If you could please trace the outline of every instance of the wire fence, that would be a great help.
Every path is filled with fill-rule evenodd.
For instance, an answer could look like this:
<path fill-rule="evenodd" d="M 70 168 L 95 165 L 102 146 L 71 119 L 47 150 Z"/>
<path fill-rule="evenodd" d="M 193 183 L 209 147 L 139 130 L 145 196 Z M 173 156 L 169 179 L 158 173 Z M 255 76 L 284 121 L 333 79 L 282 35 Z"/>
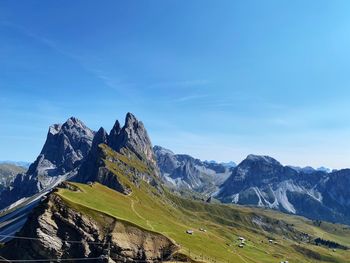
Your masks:
<path fill-rule="evenodd" d="M 117 258 L 115 256 L 115 252 L 111 251 L 111 242 L 102 242 L 79 240 L 62 240 L 63 243 L 82 244 L 101 245 L 105 251 L 98 257 L 70 258 L 54 258 L 32 259 L 7 259 L 1 256 L 0 257 L 0 262 L 42 262 L 83 262 L 87 261 L 94 262 L 109 262 L 109 259 L 119 263 L 133 262 L 138 263 L 161 262 L 192 262 L 192 259 L 198 262 L 210 262 L 217 263 L 221 262 L 226 263 L 231 263 L 227 260 L 218 258 L 212 258 L 208 257 L 203 253 L 198 254 L 193 253 L 189 248 L 186 254 L 178 253 L 174 253 L 173 254 L 174 250 L 169 250 L 164 248 L 157 251 L 153 251 L 155 255 L 160 252 L 159 257 L 152 260 L 140 259 L 132 259 L 121 256 Z M 23 240 L 34 241 L 43 239 L 37 238 L 20 236 L 2 235 L 0 233 L 0 237 Z"/>

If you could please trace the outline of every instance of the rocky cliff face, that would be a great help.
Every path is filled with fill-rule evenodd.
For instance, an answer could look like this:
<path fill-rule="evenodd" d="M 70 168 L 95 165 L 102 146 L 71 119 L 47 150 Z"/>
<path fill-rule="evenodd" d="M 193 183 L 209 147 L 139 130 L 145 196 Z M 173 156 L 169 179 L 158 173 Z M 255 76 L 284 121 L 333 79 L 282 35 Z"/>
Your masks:
<path fill-rule="evenodd" d="M 233 170 L 232 173 L 225 183 L 221 187 L 216 197 L 224 202 L 235 203 L 245 205 L 252 205 L 276 209 L 284 212 L 301 215 L 314 219 L 318 219 L 346 223 L 350 223 L 349 211 L 350 205 L 348 192 L 344 189 L 350 187 L 350 171 L 346 170 L 330 173 L 319 171 L 310 172 L 298 171 L 290 167 L 281 165 L 277 160 L 267 156 L 262 156 L 250 155 Z"/>
<path fill-rule="evenodd" d="M 216 191 L 218 186 L 229 176 L 231 168 L 222 164 L 211 162 L 203 162 L 188 155 L 182 154 L 175 154 L 171 151 L 160 146 L 155 146 L 154 149 L 157 161 L 162 177 L 168 186 L 178 189 L 186 189 L 208 193 Z"/>
<path fill-rule="evenodd" d="M 83 158 L 87 155 L 90 150 L 92 142 L 94 136 L 94 132 L 84 125 L 85 124 L 76 118 L 71 117 L 62 125 L 56 124 L 50 127 L 48 132 L 47 139 L 39 156 L 35 162 L 29 168 L 28 173 L 37 176 L 55 176 L 58 174 L 63 174 L 74 169 Z"/>
<path fill-rule="evenodd" d="M 172 253 L 179 248 L 173 242 L 163 235 L 148 231 L 98 212 L 87 210 L 79 211 L 79 208 L 72 207 L 65 201 L 55 194 L 51 194 L 48 199 L 33 211 L 25 225 L 18 235 L 23 237 L 31 237 L 31 240 L 21 239 L 15 239 L 9 242 L 4 248 L 0 250 L 1 255 L 11 260 L 35 260 L 51 258 L 67 259 L 70 258 L 95 258 L 95 262 L 108 262 L 102 258 L 110 256 L 110 262 L 157 262 L 163 259 L 169 258 Z M 64 187 L 72 187 L 68 185 Z"/>
<path fill-rule="evenodd" d="M 78 172 L 78 173 L 72 180 L 76 181 L 83 182 L 93 181 L 98 173 L 98 171 L 99 167 L 103 165 L 103 163 L 101 159 L 102 157 L 102 153 L 99 147 L 100 144 L 107 144 L 108 136 L 107 132 L 101 127 L 95 135 L 92 143 L 91 150 L 85 160 L 82 164 Z"/>
<path fill-rule="evenodd" d="M 61 181 L 68 179 L 81 182 L 97 181 L 123 193 L 128 193 L 127 188 L 123 188 L 114 173 L 107 167 L 106 162 L 109 161 L 110 166 L 114 161 L 119 167 L 124 167 L 124 171 L 132 173 L 129 167 L 119 158 L 113 158 L 107 154 L 106 148 L 102 149 L 99 145 L 108 145 L 111 150 L 126 157 L 130 160 L 135 160 L 134 164 L 140 162 L 143 164 L 136 166 L 139 168 L 144 166 L 148 169 L 138 169 L 134 169 L 133 175 L 137 180 L 141 178 L 149 182 L 154 182 L 154 176 L 159 177 L 159 172 L 153 151 L 152 145 L 144 125 L 133 114 L 128 113 L 125 119 L 125 123 L 122 128 L 117 120 L 109 134 L 101 127 L 96 134 L 77 119 L 73 117 L 67 120 L 63 125 L 59 124 L 52 125 L 49 129 L 46 141 L 40 154 L 34 163 L 30 165 L 28 171 L 24 174 L 19 174 L 13 181 L 10 187 L 4 191 L 0 198 L 0 209 L 5 207 L 22 198 L 31 196 L 44 189 L 51 188 Z"/>
<path fill-rule="evenodd" d="M 74 117 L 70 117 L 63 125 L 57 124 L 50 126 L 45 143 L 40 154 L 37 158 L 35 162 L 31 164 L 28 170 L 25 174 L 19 174 L 8 189 L 3 192 L 0 199 L 0 209 L 24 197 L 30 196 L 46 188 L 50 188 L 58 182 L 74 175 L 81 162 L 89 153 L 94 135 L 93 131 L 86 127 L 84 123 Z"/>
<path fill-rule="evenodd" d="M 102 127 L 96 134 L 92 143 L 91 150 L 79 169 L 78 175 L 71 180 L 81 182 L 96 181 L 124 194 L 130 194 L 131 191 L 127 184 L 122 182 L 121 177 L 126 176 L 132 180 L 135 184 L 139 184 L 141 179 L 153 185 L 159 184 L 158 180 L 159 172 L 156 164 L 151 142 L 145 129 L 142 123 L 138 121 L 134 115 L 127 113 L 124 126 L 120 127 L 119 121 L 116 121 L 109 135 Z"/>
<path fill-rule="evenodd" d="M 108 138 L 108 145 L 114 150 L 121 153 L 128 154 L 131 152 L 137 156 L 141 160 L 147 163 L 154 168 L 155 172 L 157 172 L 156 165 L 156 159 L 153 150 L 151 141 L 145 128 L 142 122 L 137 120 L 135 116 L 131 113 L 127 113 L 125 120 L 125 124 L 121 129 L 118 120 L 112 129 Z M 124 151 L 126 149 L 129 151 Z"/>

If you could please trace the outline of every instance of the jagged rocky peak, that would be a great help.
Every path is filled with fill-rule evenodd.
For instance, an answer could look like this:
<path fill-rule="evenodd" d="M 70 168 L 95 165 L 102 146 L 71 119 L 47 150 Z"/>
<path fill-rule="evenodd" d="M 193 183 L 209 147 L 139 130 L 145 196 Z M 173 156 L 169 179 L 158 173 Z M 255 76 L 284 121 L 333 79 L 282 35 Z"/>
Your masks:
<path fill-rule="evenodd" d="M 116 120 L 114 125 L 110 132 L 108 139 L 109 141 L 108 143 L 111 148 L 114 149 L 118 149 L 118 139 L 121 129 L 121 128 L 120 124 L 118 120 Z"/>
<path fill-rule="evenodd" d="M 115 123 L 109 134 L 102 128 L 96 133 L 92 143 L 91 150 L 79 169 L 78 174 L 72 180 L 80 182 L 96 181 L 122 193 L 126 194 L 130 194 L 131 188 L 121 182 L 119 176 L 111 167 L 116 166 L 126 175 L 133 178 L 133 182 L 137 184 L 142 180 L 155 185 L 153 176 L 159 176 L 159 171 L 156 165 L 152 146 L 150 140 L 142 122 L 138 121 L 134 115 L 127 113 L 125 124 L 122 128 L 118 120 Z M 128 157 L 131 161 L 129 166 L 120 159 L 122 155 Z M 129 167 L 131 163 L 136 166 Z"/>
<path fill-rule="evenodd" d="M 54 124 L 49 127 L 49 132 L 47 133 L 54 135 L 58 133 L 61 129 L 62 125 L 60 124 Z"/>
<path fill-rule="evenodd" d="M 64 124 L 52 124 L 49 128 L 45 143 L 37 159 L 30 166 L 26 173 L 17 175 L 15 179 L 9 188 L 0 195 L 0 209 L 24 197 L 30 196 L 46 188 L 54 187 L 58 183 L 76 174 L 77 170 L 83 159 L 87 156 L 90 151 L 94 135 L 94 131 L 90 129 L 81 121 L 75 117 L 71 117 Z"/>
<path fill-rule="evenodd" d="M 98 145 L 102 143 L 107 144 L 108 140 L 108 134 L 104 128 L 102 127 L 100 127 L 100 128 L 96 133 L 93 139 L 92 146 L 92 151 L 95 151 L 97 149 Z"/>
<path fill-rule="evenodd" d="M 30 166 L 28 173 L 34 173 L 38 175 L 52 175 L 54 176 L 66 172 L 75 168 L 77 162 L 84 158 L 88 153 L 91 147 L 94 134 L 94 132 L 90 129 L 81 121 L 74 117 L 70 117 L 63 125 L 57 124 L 50 126 L 46 141 L 40 154 L 35 163 Z"/>
<path fill-rule="evenodd" d="M 108 143 L 111 148 L 119 152 L 121 149 L 125 148 L 132 151 L 135 154 L 142 160 L 146 160 L 154 165 L 156 164 L 155 157 L 153 151 L 151 142 L 147 132 L 142 122 L 138 120 L 132 113 L 127 113 L 124 126 L 121 129 L 118 120 L 112 129 L 108 138 Z"/>

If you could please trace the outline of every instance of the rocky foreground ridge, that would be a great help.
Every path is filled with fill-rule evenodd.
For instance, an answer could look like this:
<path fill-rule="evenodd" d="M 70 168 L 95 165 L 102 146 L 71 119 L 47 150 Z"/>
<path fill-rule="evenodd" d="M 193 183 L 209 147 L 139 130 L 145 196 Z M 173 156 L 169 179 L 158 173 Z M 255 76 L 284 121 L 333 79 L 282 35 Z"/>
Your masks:
<path fill-rule="evenodd" d="M 106 262 L 105 258 L 109 255 L 109 262 L 158 262 L 162 259 L 167 259 L 179 248 L 176 244 L 168 238 L 160 234 L 148 231 L 125 221 L 118 220 L 100 212 L 85 209 L 84 213 L 70 205 L 68 201 L 64 200 L 59 196 L 53 193 L 32 212 L 23 228 L 17 235 L 32 238 L 28 240 L 24 239 L 15 239 L 9 242 L 0 252 L 5 258 L 27 260 L 35 260 L 55 258 L 65 259 L 74 258 L 94 258 L 96 262 Z M 60 187 L 74 187 L 65 183 Z"/>

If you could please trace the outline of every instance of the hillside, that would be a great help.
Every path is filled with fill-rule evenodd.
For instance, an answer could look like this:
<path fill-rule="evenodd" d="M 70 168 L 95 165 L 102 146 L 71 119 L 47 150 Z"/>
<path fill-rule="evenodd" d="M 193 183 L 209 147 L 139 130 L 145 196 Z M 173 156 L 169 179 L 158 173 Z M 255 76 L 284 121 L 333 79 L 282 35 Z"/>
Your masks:
<path fill-rule="evenodd" d="M 350 260 L 350 251 L 338 250 L 334 252 L 328 248 L 312 245 L 307 241 L 319 237 L 334 241 L 343 245 L 350 246 L 350 229 L 339 225 L 333 225 L 322 222 L 320 228 L 310 221 L 299 217 L 289 216 L 267 210 L 204 203 L 180 198 L 167 193 L 167 198 L 159 198 L 157 192 L 149 188 L 148 184 L 142 183 L 140 188 L 132 187 L 133 193 L 129 196 L 124 195 L 99 184 L 91 186 L 80 184 L 75 184 L 80 191 L 74 191 L 67 189 L 60 189 L 57 194 L 73 206 L 79 207 L 79 211 L 83 211 L 88 208 L 98 212 L 106 214 L 115 218 L 127 221 L 147 230 L 157 232 L 172 239 L 181 247 L 180 252 L 196 260 L 202 259 L 207 262 L 213 261 L 224 262 L 276 262 L 282 260 L 289 260 L 289 262 L 345 262 Z M 240 236 L 245 237 L 247 245 L 243 248 L 239 248 L 237 238 Z M 193 235 L 186 234 L 186 230 L 194 230 Z M 278 244 L 269 244 L 268 239 L 272 239 Z M 200 228 L 208 231 L 203 233 Z"/>
<path fill-rule="evenodd" d="M 315 246 L 305 241 L 300 243 L 307 233 L 311 239 L 318 237 L 335 241 L 350 247 L 350 229 L 339 225 L 333 225 L 326 223 L 321 223 L 321 227 L 316 226 L 310 221 L 299 217 L 289 216 L 279 213 L 266 210 L 214 204 L 210 204 L 188 200 L 168 194 L 166 198 L 159 198 L 147 184 L 142 184 L 140 188 L 133 187 L 133 192 L 130 196 L 126 196 L 99 184 L 90 185 L 76 184 L 80 191 L 74 191 L 66 189 L 60 189 L 57 194 L 68 202 L 100 212 L 130 222 L 148 230 L 160 233 L 174 240 L 181 247 L 180 252 L 189 256 L 196 261 L 203 258 L 205 262 L 215 261 L 220 262 L 278 262 L 282 260 L 289 260 L 289 262 L 313 262 L 317 261 L 334 262 L 348 262 L 350 258 L 350 251 L 338 250 L 334 252 L 328 248 Z M 245 248 L 239 248 L 237 239 L 240 235 L 248 240 Z M 268 239 L 274 239 L 278 244 L 269 244 Z M 194 231 L 193 236 L 185 233 L 190 229 Z M 203 233 L 200 228 L 208 231 Z"/>

